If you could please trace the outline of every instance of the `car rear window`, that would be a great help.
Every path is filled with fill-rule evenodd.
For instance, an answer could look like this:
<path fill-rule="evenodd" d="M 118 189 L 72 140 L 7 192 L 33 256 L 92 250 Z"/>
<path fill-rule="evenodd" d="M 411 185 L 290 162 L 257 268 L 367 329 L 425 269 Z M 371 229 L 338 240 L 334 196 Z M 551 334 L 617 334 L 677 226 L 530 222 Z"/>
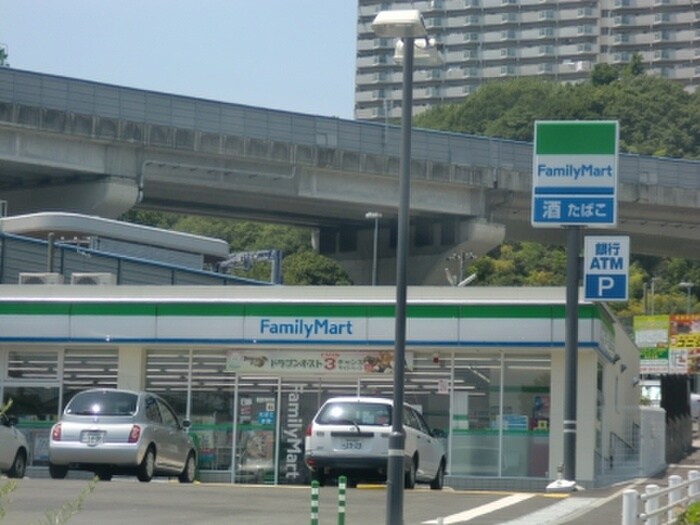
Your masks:
<path fill-rule="evenodd" d="M 338 424 L 349 423 L 362 425 L 391 426 L 391 406 L 377 403 L 345 402 L 336 402 L 325 405 L 317 417 L 316 422 L 320 424 Z"/>
<path fill-rule="evenodd" d="M 95 392 L 83 392 L 76 395 L 68 404 L 65 410 L 66 414 L 77 415 L 100 415 L 121 416 L 132 415 L 136 412 L 138 396 L 132 393 L 124 392 L 97 391 Z"/>

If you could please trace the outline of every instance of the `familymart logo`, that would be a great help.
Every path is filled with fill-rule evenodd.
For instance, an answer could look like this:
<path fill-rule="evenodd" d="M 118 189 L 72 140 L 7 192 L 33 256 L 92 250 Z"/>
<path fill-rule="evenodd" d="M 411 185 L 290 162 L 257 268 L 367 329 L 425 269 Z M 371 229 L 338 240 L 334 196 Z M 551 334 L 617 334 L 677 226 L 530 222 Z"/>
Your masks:
<path fill-rule="evenodd" d="M 309 339 L 318 336 L 330 336 L 353 335 L 353 322 L 350 320 L 340 321 L 333 321 L 327 318 L 322 318 L 310 320 L 300 319 L 295 319 L 291 321 L 283 322 L 274 321 L 269 318 L 264 318 L 260 320 L 259 329 L 261 335 L 277 335 L 300 336 Z"/>

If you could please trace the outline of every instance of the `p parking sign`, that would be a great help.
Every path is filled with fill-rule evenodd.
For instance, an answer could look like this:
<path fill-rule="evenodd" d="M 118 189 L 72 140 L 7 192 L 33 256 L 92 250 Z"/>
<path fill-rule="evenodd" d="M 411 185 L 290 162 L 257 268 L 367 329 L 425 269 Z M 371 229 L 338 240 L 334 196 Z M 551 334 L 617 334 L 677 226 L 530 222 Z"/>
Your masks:
<path fill-rule="evenodd" d="M 531 219 L 532 227 L 588 226 L 599 227 L 615 227 L 617 222 L 618 121 L 536 121 L 535 126 Z"/>
<path fill-rule="evenodd" d="M 626 301 L 628 297 L 629 251 L 629 236 L 586 236 L 584 240 L 584 299 L 590 301 Z"/>

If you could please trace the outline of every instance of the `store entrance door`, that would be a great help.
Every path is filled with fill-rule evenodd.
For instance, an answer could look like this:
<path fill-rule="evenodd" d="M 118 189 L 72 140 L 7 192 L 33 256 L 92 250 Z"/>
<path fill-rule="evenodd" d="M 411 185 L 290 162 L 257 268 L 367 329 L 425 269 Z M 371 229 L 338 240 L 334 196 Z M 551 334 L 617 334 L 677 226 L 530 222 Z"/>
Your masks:
<path fill-rule="evenodd" d="M 240 377 L 236 401 L 234 431 L 235 469 L 234 474 L 236 483 L 272 484 L 276 482 L 275 477 L 276 451 L 278 439 L 279 405 L 279 378 Z"/>

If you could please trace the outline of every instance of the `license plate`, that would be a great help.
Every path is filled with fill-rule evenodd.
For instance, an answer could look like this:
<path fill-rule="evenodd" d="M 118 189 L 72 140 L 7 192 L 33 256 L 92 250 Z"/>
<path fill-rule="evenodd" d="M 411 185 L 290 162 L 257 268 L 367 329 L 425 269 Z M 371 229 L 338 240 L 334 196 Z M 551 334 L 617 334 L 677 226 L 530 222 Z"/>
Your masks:
<path fill-rule="evenodd" d="M 346 439 L 341 441 L 340 446 L 341 450 L 361 450 L 363 447 L 362 441 L 358 439 Z"/>
<path fill-rule="evenodd" d="M 103 442 L 104 432 L 100 431 L 84 431 L 81 436 L 81 441 L 89 446 L 95 446 L 100 444 Z"/>

